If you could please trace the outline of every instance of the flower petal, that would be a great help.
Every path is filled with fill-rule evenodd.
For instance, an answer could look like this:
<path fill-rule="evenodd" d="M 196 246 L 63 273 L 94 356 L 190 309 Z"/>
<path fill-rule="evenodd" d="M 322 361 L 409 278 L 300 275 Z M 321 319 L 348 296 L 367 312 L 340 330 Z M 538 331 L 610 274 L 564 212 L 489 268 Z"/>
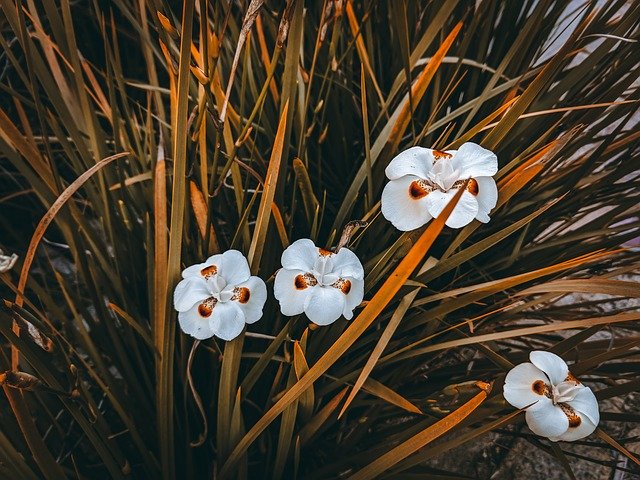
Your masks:
<path fill-rule="evenodd" d="M 416 146 L 403 151 L 391 160 L 385 170 L 385 175 L 391 180 L 395 180 L 407 175 L 414 175 L 423 178 L 427 178 L 427 174 L 431 169 L 433 158 L 429 153 L 429 149 Z"/>
<path fill-rule="evenodd" d="M 245 323 L 245 318 L 243 313 L 237 303 L 233 302 L 218 302 L 213 309 L 213 312 L 209 320 L 210 327 L 215 336 L 223 340 L 228 341 L 232 340 L 238 336 L 243 330 Z"/>
<path fill-rule="evenodd" d="M 197 276 L 190 276 L 180 281 L 176 286 L 174 292 L 174 308 L 181 313 L 191 309 L 196 304 L 211 296 L 204 278 Z"/>
<path fill-rule="evenodd" d="M 350 282 L 350 288 L 348 292 L 345 296 L 345 302 L 342 314 L 349 321 L 353 316 L 353 310 L 361 304 L 364 296 L 364 280 L 351 277 L 346 279 Z"/>
<path fill-rule="evenodd" d="M 567 365 L 562 358 L 550 352 L 544 351 L 532 351 L 530 354 L 530 361 L 547 375 L 553 385 L 558 385 L 566 379 L 569 372 Z"/>
<path fill-rule="evenodd" d="M 576 416 L 573 417 L 569 427 L 564 433 L 557 436 L 550 437 L 550 440 L 555 441 L 574 441 L 586 437 L 595 431 L 597 425 L 592 422 L 584 413 L 576 412 Z"/>
<path fill-rule="evenodd" d="M 306 272 L 301 270 L 290 270 L 282 267 L 276 274 L 274 285 L 274 296 L 279 301 L 282 314 L 288 316 L 293 316 L 303 313 L 305 302 L 311 291 L 315 288 L 305 277 Z"/>
<path fill-rule="evenodd" d="M 544 404 L 544 407 L 534 409 L 532 408 L 527 409 L 525 418 L 530 429 L 536 434 L 545 437 L 557 437 L 566 432 L 569 427 L 569 421 L 567 417 L 560 407 L 553 405 L 550 401 Z"/>
<path fill-rule="evenodd" d="M 468 191 L 464 191 L 457 204 L 445 223 L 448 226 L 452 228 L 460 228 L 465 226 L 474 220 L 478 212 L 478 202 L 475 196 Z M 457 191 L 456 187 L 444 192 L 437 190 L 426 196 L 429 214 L 435 219 L 444 209 L 450 200 L 451 202 Z"/>
<path fill-rule="evenodd" d="M 248 280 L 251 274 L 247 259 L 242 253 L 236 250 L 227 250 L 221 256 L 221 260 L 218 272 L 219 275 L 226 280 L 227 285 L 237 285 Z"/>
<path fill-rule="evenodd" d="M 351 277 L 360 279 L 364 279 L 364 270 L 362 264 L 356 254 L 348 248 L 343 247 L 333 257 L 333 267 L 332 272 L 341 277 Z"/>
<path fill-rule="evenodd" d="M 205 278 L 216 273 L 217 273 L 219 265 L 221 264 L 222 259 L 222 255 L 214 255 L 210 257 L 204 262 L 192 265 L 188 267 L 182 271 L 182 278 L 196 277 Z"/>
<path fill-rule="evenodd" d="M 467 142 L 458 149 L 452 160 L 454 169 L 459 170 L 462 178 L 476 178 L 482 176 L 492 176 L 496 174 L 498 169 L 498 165 L 497 156 L 492 152 L 472 142 Z"/>
<path fill-rule="evenodd" d="M 330 286 L 318 286 L 313 288 L 310 294 L 305 301 L 304 311 L 308 318 L 314 323 L 321 326 L 328 325 L 336 321 L 343 313 L 345 302 L 345 295 L 339 290 Z"/>
<path fill-rule="evenodd" d="M 573 400 L 567 402 L 569 406 L 573 408 L 577 412 L 586 416 L 593 424 L 598 425 L 600 418 L 597 398 L 589 387 L 584 387 L 579 390 L 576 396 Z"/>
<path fill-rule="evenodd" d="M 17 254 L 5 255 L 3 253 L 0 249 L 0 273 L 7 272 L 13 268 L 19 258 Z"/>
<path fill-rule="evenodd" d="M 386 184 L 382 194 L 381 203 L 381 208 L 383 216 L 388 220 L 398 229 L 402 231 L 408 231 L 416 229 L 426 224 L 433 217 L 429 214 L 427 199 L 436 192 L 429 192 L 420 186 L 420 178 L 412 175 L 408 175 L 399 179 L 390 181 Z"/>
<path fill-rule="evenodd" d="M 283 253 L 281 259 L 281 263 L 284 268 L 302 270 L 305 272 L 311 271 L 319 254 L 319 250 L 310 239 L 299 239 L 290 245 Z"/>
<path fill-rule="evenodd" d="M 535 409 L 538 403 L 542 404 L 549 400 L 545 395 L 545 391 L 549 388 L 547 384 L 548 380 L 545 374 L 531 363 L 527 362 L 516 366 L 508 372 L 503 389 L 503 395 L 510 404 L 517 408 L 524 408 L 530 405 Z"/>
<path fill-rule="evenodd" d="M 246 323 L 251 324 L 259 320 L 263 314 L 263 308 L 267 298 L 267 291 L 265 283 L 261 278 L 252 275 L 248 280 L 235 287 L 234 292 L 234 297 L 231 299 L 236 302 L 244 314 Z"/>
<path fill-rule="evenodd" d="M 473 180 L 475 180 L 478 188 L 478 192 L 476 196 L 478 203 L 478 213 L 476 218 L 483 223 L 487 223 L 490 219 L 489 214 L 494 207 L 496 206 L 498 198 L 498 192 L 496 184 L 492 177 L 478 177 Z"/>
<path fill-rule="evenodd" d="M 178 319 L 181 330 L 185 333 L 197 339 L 202 340 L 212 337 L 214 333 L 210 326 L 208 317 L 203 317 L 199 312 L 200 302 L 187 311 L 179 312 Z"/>

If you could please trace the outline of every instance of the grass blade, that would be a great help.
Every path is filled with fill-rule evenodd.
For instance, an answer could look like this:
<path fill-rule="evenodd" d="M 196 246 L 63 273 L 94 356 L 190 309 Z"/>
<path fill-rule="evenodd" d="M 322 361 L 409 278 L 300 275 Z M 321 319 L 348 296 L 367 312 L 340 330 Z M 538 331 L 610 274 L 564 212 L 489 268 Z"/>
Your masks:
<path fill-rule="evenodd" d="M 470 414 L 486 399 L 491 387 L 489 384 L 478 382 L 477 385 L 481 390 L 477 395 L 443 419 L 437 422 L 391 450 L 355 473 L 351 478 L 355 480 L 364 480 L 374 478 L 390 468 L 405 458 L 431 442 L 454 427 Z"/>

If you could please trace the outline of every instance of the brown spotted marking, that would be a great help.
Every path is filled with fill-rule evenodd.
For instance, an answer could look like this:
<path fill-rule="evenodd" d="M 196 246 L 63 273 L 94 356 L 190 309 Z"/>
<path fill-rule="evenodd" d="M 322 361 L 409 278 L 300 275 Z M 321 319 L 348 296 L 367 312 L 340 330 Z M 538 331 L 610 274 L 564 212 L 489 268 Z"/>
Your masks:
<path fill-rule="evenodd" d="M 301 290 L 306 289 L 308 286 L 305 278 L 304 275 L 300 274 L 296 276 L 294 280 L 294 284 L 296 289 Z"/>
<path fill-rule="evenodd" d="M 576 427 L 580 426 L 582 421 L 580 416 L 576 415 L 572 415 L 574 416 L 569 417 L 569 427 L 574 428 L 578 428 Z"/>
<path fill-rule="evenodd" d="M 469 191 L 472 195 L 477 196 L 479 192 L 479 188 L 478 183 L 474 178 L 471 178 L 468 183 L 467 186 L 467 191 Z"/>
<path fill-rule="evenodd" d="M 532 389 L 536 394 L 540 395 L 544 395 L 545 390 L 546 386 L 545 382 L 541 380 L 536 380 L 532 385 Z"/>
<path fill-rule="evenodd" d="M 319 254 L 322 256 L 329 256 L 333 254 L 333 252 L 329 250 L 323 248 L 319 248 Z"/>
<path fill-rule="evenodd" d="M 346 295 L 350 292 L 351 288 L 351 284 L 350 280 L 341 278 L 331 285 L 332 286 L 342 291 L 342 293 Z"/>
<path fill-rule="evenodd" d="M 251 294 L 249 288 L 245 287 L 237 287 L 233 289 L 234 294 L 231 300 L 236 300 L 241 303 L 245 304 L 249 301 Z"/>
<path fill-rule="evenodd" d="M 436 162 L 442 159 L 450 159 L 453 155 L 445 151 L 436 150 L 432 150 L 432 153 Z"/>
<path fill-rule="evenodd" d="M 198 307 L 198 312 L 201 317 L 206 318 L 211 315 L 217 301 L 214 297 L 210 297 L 201 303 Z"/>
<path fill-rule="evenodd" d="M 300 274 L 295 277 L 294 281 L 294 285 L 297 290 L 304 290 L 310 286 L 314 286 L 317 284 L 317 280 L 309 272 L 304 274 Z"/>
<path fill-rule="evenodd" d="M 215 265 L 211 265 L 201 269 L 201 275 L 206 278 L 208 278 L 216 274 L 217 272 L 217 266 Z"/>
<path fill-rule="evenodd" d="M 421 180 L 415 180 L 410 184 L 409 189 L 409 195 L 412 199 L 417 200 L 423 198 L 429 194 L 433 189 L 425 182 Z"/>
<path fill-rule="evenodd" d="M 468 181 L 466 189 L 468 192 L 475 196 L 477 196 L 479 192 L 479 186 L 476 180 L 472 178 L 468 180 Z M 460 188 L 465 184 L 466 180 L 458 180 L 452 185 L 451 189 L 456 189 Z"/>
<path fill-rule="evenodd" d="M 536 380 L 532 385 L 531 387 L 533 391 L 537 394 L 542 396 L 543 395 L 549 398 L 552 398 L 552 393 L 550 387 L 542 380 Z"/>
<path fill-rule="evenodd" d="M 577 384 L 581 384 L 581 382 L 570 372 L 568 372 L 567 377 L 563 380 L 565 381 L 569 381 L 574 382 Z"/>
<path fill-rule="evenodd" d="M 558 404 L 567 417 L 569 422 L 569 428 L 575 428 L 581 425 L 581 418 L 572 407 L 565 403 L 560 403 Z"/>

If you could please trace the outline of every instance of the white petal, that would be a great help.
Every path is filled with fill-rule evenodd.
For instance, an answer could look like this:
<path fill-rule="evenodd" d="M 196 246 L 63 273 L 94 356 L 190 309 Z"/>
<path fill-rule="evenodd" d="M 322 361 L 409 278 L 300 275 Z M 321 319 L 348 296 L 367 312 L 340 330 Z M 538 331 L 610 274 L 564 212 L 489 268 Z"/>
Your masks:
<path fill-rule="evenodd" d="M 571 407 L 577 412 L 582 414 L 589 418 L 592 423 L 596 425 L 599 423 L 600 418 L 597 398 L 589 387 L 584 387 L 579 390 L 575 398 L 567 403 Z"/>
<path fill-rule="evenodd" d="M 336 255 L 332 252 L 323 249 L 321 254 L 319 248 L 315 263 L 311 271 L 317 272 L 321 276 L 329 275 L 335 276 L 334 282 L 339 277 L 333 272 L 334 266 L 334 258 Z M 329 281 L 327 278 L 327 284 Z"/>
<path fill-rule="evenodd" d="M 550 440 L 555 441 L 574 441 L 586 437 L 595 431 L 597 425 L 592 422 L 586 415 L 580 412 L 576 412 L 580 420 L 580 425 L 572 427 L 570 426 L 567 431 L 560 435 L 551 437 Z"/>
<path fill-rule="evenodd" d="M 476 177 L 475 180 L 477 182 L 478 190 L 476 197 L 479 205 L 477 219 L 484 223 L 489 222 L 489 217 L 488 215 L 491 211 L 496 206 L 498 198 L 498 192 L 496 184 L 492 177 Z"/>
<path fill-rule="evenodd" d="M 516 366 L 508 372 L 503 389 L 503 394 L 506 400 L 512 405 L 517 408 L 524 408 L 531 404 L 533 409 L 539 403 L 546 403 L 549 399 L 544 396 L 544 386 L 548 384 L 548 380 L 545 374 L 531 363 L 527 362 Z"/>
<path fill-rule="evenodd" d="M 240 252 L 236 250 L 228 250 L 221 255 L 221 262 L 218 273 L 220 275 L 225 279 L 228 285 L 237 285 L 249 279 L 251 275 L 250 269 L 246 257 Z"/>
<path fill-rule="evenodd" d="M 474 143 L 469 142 L 462 145 L 458 150 L 452 159 L 453 167 L 460 172 L 462 178 L 475 178 L 481 176 L 492 176 L 496 174 L 498 169 L 498 165 L 497 156 L 492 152 Z"/>
<path fill-rule="evenodd" d="M 529 427 L 535 434 L 545 437 L 557 437 L 566 432 L 569 427 L 569 422 L 567 417 L 560 407 L 554 406 L 551 402 L 547 402 L 543 408 L 532 409 L 532 408 L 526 410 L 526 420 Z"/>
<path fill-rule="evenodd" d="M 11 270 L 19 258 L 17 254 L 5 255 L 3 253 L 0 249 L 0 273 L 9 272 L 7 271 Z"/>
<path fill-rule="evenodd" d="M 310 239 L 299 239 L 290 245 L 283 253 L 281 259 L 281 263 L 284 268 L 302 270 L 305 272 L 311 271 L 317 258 L 319 255 L 319 250 Z"/>
<path fill-rule="evenodd" d="M 479 210 L 476 216 L 476 219 L 481 222 L 484 223 L 488 223 L 491 219 L 491 217 L 486 213 L 480 210 Z"/>
<path fill-rule="evenodd" d="M 337 289 L 330 286 L 316 286 L 311 292 L 305 302 L 304 311 L 308 318 L 314 323 L 321 326 L 328 325 L 336 321 L 343 313 L 345 302 L 345 295 Z"/>
<path fill-rule="evenodd" d="M 309 285 L 305 288 L 301 288 L 303 285 L 300 281 L 296 287 L 296 277 L 307 273 L 301 270 L 290 270 L 283 268 L 276 273 L 274 285 L 274 296 L 279 301 L 282 314 L 288 316 L 292 316 L 300 314 L 304 312 L 305 301 L 310 293 L 315 287 Z"/>
<path fill-rule="evenodd" d="M 422 178 L 427 178 L 427 174 L 431 169 L 433 159 L 429 153 L 429 149 L 415 146 L 408 149 L 400 153 L 395 157 L 391 161 L 385 169 L 385 175 L 391 180 L 398 179 L 406 175 L 415 175 Z"/>
<path fill-rule="evenodd" d="M 340 277 L 351 277 L 359 279 L 364 279 L 364 270 L 361 262 L 355 253 L 347 248 L 343 247 L 333 257 L 333 267 L 332 271 Z"/>
<path fill-rule="evenodd" d="M 351 282 L 351 287 L 349 291 L 345 296 L 345 301 L 344 308 L 342 313 L 345 318 L 349 321 L 353 316 L 353 310 L 361 304 L 364 296 L 364 280 L 351 277 L 346 279 Z"/>
<path fill-rule="evenodd" d="M 478 203 L 474 195 L 465 190 L 454 209 L 449 216 L 445 223 L 448 226 L 452 228 L 460 228 L 465 226 L 475 219 L 478 212 Z M 426 197 L 429 213 L 435 218 L 442 212 L 448 203 L 452 200 L 458 189 L 450 189 L 448 192 L 443 192 L 438 190 L 433 192 Z"/>
<path fill-rule="evenodd" d="M 217 269 L 221 263 L 222 259 L 222 255 L 214 255 L 210 257 L 204 262 L 192 265 L 188 267 L 182 271 L 182 278 L 194 277 L 193 276 L 204 278 L 203 271 L 205 269 L 208 267 L 215 266 L 214 273 Z"/>
<path fill-rule="evenodd" d="M 216 337 L 229 341 L 237 337 L 243 330 L 245 323 L 245 318 L 243 313 L 237 303 L 233 302 L 218 302 L 213 309 L 213 312 L 209 320 L 210 327 Z"/>
<path fill-rule="evenodd" d="M 558 385 L 566 379 L 569 372 L 567 365 L 560 357 L 550 352 L 544 351 L 532 351 L 530 354 L 530 361 L 547 375 L 553 385 Z"/>
<path fill-rule="evenodd" d="M 267 291 L 265 283 L 261 278 L 252 275 L 249 279 L 236 287 L 239 291 L 240 295 L 234 300 L 244 313 L 246 323 L 251 324 L 259 320 L 263 314 L 263 308 L 267 298 Z"/>
<path fill-rule="evenodd" d="M 209 318 L 201 316 L 198 310 L 200 304 L 196 304 L 190 309 L 183 312 L 179 312 L 178 317 L 179 325 L 183 332 L 197 339 L 202 340 L 212 337 L 214 333 L 209 324 Z"/>
<path fill-rule="evenodd" d="M 390 181 L 386 184 L 382 194 L 381 203 L 381 209 L 383 216 L 393 224 L 398 229 L 402 231 L 407 231 L 414 230 L 426 224 L 433 217 L 429 214 L 427 199 L 436 192 L 429 193 L 419 198 L 411 194 L 411 186 L 414 181 L 419 181 L 420 178 L 412 175 L 408 175 L 399 179 Z"/>
<path fill-rule="evenodd" d="M 197 276 L 190 276 L 180 281 L 176 286 L 174 292 L 174 307 L 177 311 L 182 312 L 189 310 L 196 304 L 211 296 L 204 278 Z"/>

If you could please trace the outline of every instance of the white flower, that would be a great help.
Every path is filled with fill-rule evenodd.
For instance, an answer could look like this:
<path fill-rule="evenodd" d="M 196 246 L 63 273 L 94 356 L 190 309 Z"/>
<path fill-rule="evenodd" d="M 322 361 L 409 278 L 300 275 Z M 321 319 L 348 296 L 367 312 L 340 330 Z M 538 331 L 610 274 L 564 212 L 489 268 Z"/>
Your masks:
<path fill-rule="evenodd" d="M 471 179 L 465 191 L 451 214 L 446 221 L 446 225 L 453 228 L 463 227 L 475 219 L 485 223 L 490 220 L 488 214 L 496 206 L 498 195 L 496 184 L 492 177 L 498 170 L 497 156 L 493 153 L 473 143 L 465 143 L 457 150 L 439 151 L 421 147 L 413 147 L 400 153 L 387 166 L 385 173 L 389 180 L 382 193 L 382 213 L 398 230 L 407 231 L 417 229 L 439 215 L 466 179 Z"/>
<path fill-rule="evenodd" d="M 311 321 L 318 325 L 327 325 L 333 323 L 342 315 L 347 319 L 353 318 L 353 311 L 362 301 L 364 294 L 364 269 L 358 257 L 350 250 L 343 247 L 336 253 L 316 247 L 310 239 L 300 239 L 293 243 L 283 252 L 281 262 L 283 267 L 276 274 L 274 289 L 275 298 L 279 300 L 282 313 L 288 316 L 298 315 L 304 312 Z"/>
<path fill-rule="evenodd" d="M 553 441 L 574 441 L 590 435 L 599 423 L 599 413 L 597 400 L 591 389 L 583 385 L 569 372 L 567 364 L 557 355 L 544 351 L 534 351 L 530 353 L 530 362 L 519 364 L 507 373 L 503 392 L 505 399 L 516 408 L 526 408 L 526 420 L 529 427 L 535 434 L 548 438 Z"/>
<path fill-rule="evenodd" d="M 206 339 L 215 336 L 228 341 L 238 336 L 243 330 L 245 323 L 251 324 L 262 318 L 262 310 L 267 298 L 266 286 L 263 280 L 251 275 L 247 259 L 238 250 L 229 250 L 221 254 L 211 256 L 205 262 L 188 267 L 182 273 L 183 280 L 179 282 L 174 291 L 174 307 L 179 313 L 178 318 L 182 331 L 198 339 Z"/>
<path fill-rule="evenodd" d="M 0 250 L 0 274 L 9 271 L 15 264 L 18 258 L 16 254 L 9 255 L 4 255 L 4 251 Z"/>

